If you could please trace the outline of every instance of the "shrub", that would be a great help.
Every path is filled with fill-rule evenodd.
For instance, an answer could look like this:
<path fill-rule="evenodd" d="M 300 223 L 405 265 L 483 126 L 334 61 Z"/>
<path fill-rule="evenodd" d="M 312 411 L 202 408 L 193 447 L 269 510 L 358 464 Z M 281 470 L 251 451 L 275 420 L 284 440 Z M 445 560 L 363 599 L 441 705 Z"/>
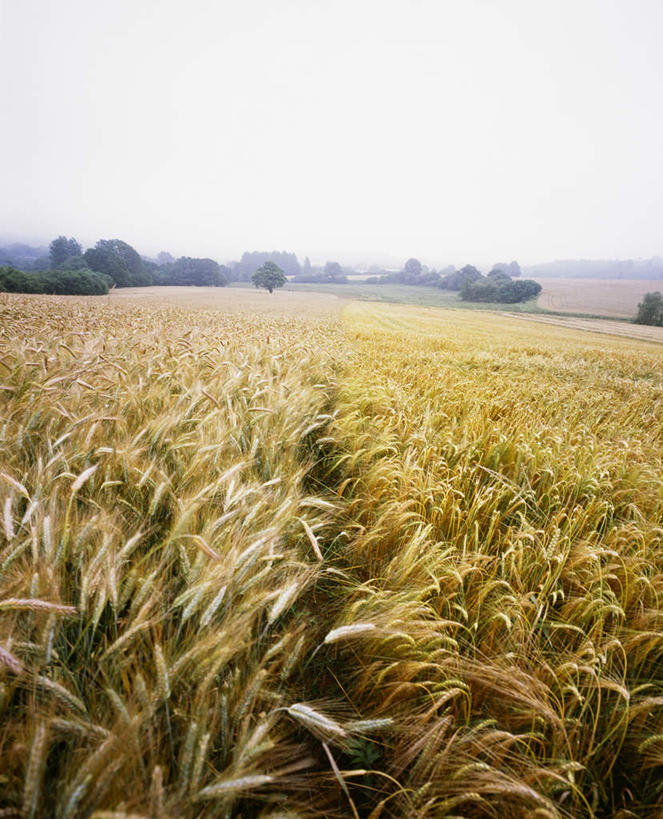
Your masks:
<path fill-rule="evenodd" d="M 20 293 L 39 293 L 63 295 L 102 295 L 107 293 L 109 286 L 107 277 L 96 273 L 85 267 L 80 267 L 76 269 L 62 269 L 28 273 L 19 270 L 14 267 L 0 267 L 0 291 Z"/>
<path fill-rule="evenodd" d="M 460 290 L 461 299 L 468 301 L 479 302 L 514 303 L 525 301 L 538 295 L 541 291 L 541 285 L 534 281 L 529 279 L 513 281 L 507 276 L 500 272 L 495 272 L 476 281 L 466 280 Z"/>
<path fill-rule="evenodd" d="M 658 326 L 663 326 L 663 294 L 659 291 L 647 292 L 638 306 L 638 312 L 634 322 L 640 324 Z"/>

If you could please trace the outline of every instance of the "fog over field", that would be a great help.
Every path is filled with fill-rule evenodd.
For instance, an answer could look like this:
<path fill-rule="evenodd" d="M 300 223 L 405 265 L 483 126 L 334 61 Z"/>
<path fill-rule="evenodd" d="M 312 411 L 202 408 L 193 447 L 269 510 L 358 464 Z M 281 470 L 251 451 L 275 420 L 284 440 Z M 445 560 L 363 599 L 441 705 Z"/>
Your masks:
<path fill-rule="evenodd" d="M 0 130 L 0 231 L 5 238 L 46 241 L 63 232 L 88 245 L 103 237 L 121 237 L 147 254 L 167 249 L 176 254 L 235 259 L 246 249 L 287 248 L 322 264 L 328 259 L 398 265 L 413 254 L 428 264 L 488 264 L 516 258 L 523 264 L 557 258 L 649 257 L 661 252 L 663 110 L 658 102 L 663 81 L 663 5 L 657 0 L 563 0 L 553 3 L 426 0 L 339 0 L 331 4 L 298 0 L 236 2 L 204 0 L 188 5 L 172 0 L 86 2 L 82 0 L 0 2 L 0 105 L 6 125 Z"/>

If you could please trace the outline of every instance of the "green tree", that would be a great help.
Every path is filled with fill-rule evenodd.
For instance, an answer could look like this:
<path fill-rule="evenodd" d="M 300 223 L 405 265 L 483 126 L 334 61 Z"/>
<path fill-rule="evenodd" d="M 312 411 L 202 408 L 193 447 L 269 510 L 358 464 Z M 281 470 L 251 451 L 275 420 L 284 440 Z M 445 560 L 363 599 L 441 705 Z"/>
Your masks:
<path fill-rule="evenodd" d="M 634 323 L 656 326 L 663 326 L 663 294 L 658 290 L 653 292 L 649 292 L 644 295 L 643 300 L 638 306 L 638 312 Z"/>
<path fill-rule="evenodd" d="M 471 283 L 483 279 L 482 275 L 476 267 L 468 264 L 459 270 L 453 270 L 444 276 L 441 280 L 439 285 L 442 289 L 455 290 L 460 290 L 466 282 Z"/>
<path fill-rule="evenodd" d="M 168 267 L 171 284 L 205 286 L 225 286 L 227 281 L 218 263 L 212 259 L 204 258 L 181 257 Z"/>
<path fill-rule="evenodd" d="M 149 286 L 152 282 L 152 276 L 137 251 L 124 241 L 117 239 L 99 240 L 93 248 L 87 250 L 84 255 L 85 261 L 90 269 L 96 272 L 103 273 L 110 277 L 118 287 L 135 286 Z"/>
<path fill-rule="evenodd" d="M 71 257 L 81 256 L 82 252 L 82 246 L 73 238 L 67 238 L 63 234 L 52 241 L 49 247 L 49 252 L 50 268 L 55 269 L 65 263 Z"/>
<path fill-rule="evenodd" d="M 275 288 L 279 288 L 286 284 L 287 280 L 283 270 L 271 261 L 267 261 L 253 273 L 251 280 L 257 288 L 263 288 L 272 293 Z"/>

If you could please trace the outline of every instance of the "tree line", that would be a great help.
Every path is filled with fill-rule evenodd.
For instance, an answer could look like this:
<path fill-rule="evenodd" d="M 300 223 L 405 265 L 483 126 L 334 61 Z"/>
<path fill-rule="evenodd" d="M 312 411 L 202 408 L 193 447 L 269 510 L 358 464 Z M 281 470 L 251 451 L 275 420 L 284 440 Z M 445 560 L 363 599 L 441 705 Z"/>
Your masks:
<path fill-rule="evenodd" d="M 536 297 L 541 291 L 541 285 L 532 280 L 520 278 L 521 269 L 517 261 L 495 264 L 486 277 L 474 266 L 469 264 L 459 269 L 449 266 L 438 271 L 427 268 L 416 258 L 409 258 L 401 271 L 386 272 L 381 275 L 368 277 L 365 283 L 372 284 L 383 284 L 396 283 L 410 285 L 435 287 L 452 291 L 458 291 L 462 300 L 480 302 L 515 303 Z"/>
<path fill-rule="evenodd" d="M 50 243 L 48 257 L 27 258 L 31 263 L 22 270 L 10 263 L 0 266 L 0 290 L 11 292 L 99 295 L 106 293 L 113 287 L 139 287 L 155 285 L 208 286 L 226 286 L 231 270 L 209 258 L 197 258 L 185 256 L 176 259 L 167 253 L 160 253 L 156 261 L 143 257 L 128 243 L 119 239 L 101 239 L 85 251 L 76 239 L 60 235 Z M 11 261 L 4 252 L 5 261 Z"/>
<path fill-rule="evenodd" d="M 335 261 L 328 261 L 322 266 L 313 266 L 307 256 L 301 266 L 296 255 L 285 251 L 250 251 L 243 254 L 239 262 L 224 266 L 209 258 L 175 257 L 163 251 L 154 259 L 142 256 L 128 243 L 119 239 L 99 239 L 94 246 L 84 250 L 77 239 L 60 235 L 50 243 L 47 257 L 36 255 L 39 250 L 22 245 L 14 245 L 26 262 L 23 269 L 11 264 L 0 266 L 0 290 L 32 293 L 100 295 L 115 287 L 141 287 L 153 285 L 208 286 L 224 286 L 230 281 L 250 281 L 271 291 L 286 284 L 288 275 L 294 283 L 322 283 L 345 284 L 354 272 Z M 383 271 L 366 279 L 366 284 L 386 284 L 395 283 L 419 286 L 431 286 L 459 292 L 461 298 L 468 301 L 512 303 L 534 298 L 542 287 L 534 281 L 521 279 L 521 269 L 516 261 L 495 264 L 486 277 L 475 267 L 468 264 L 458 270 L 453 266 L 436 270 L 425 267 L 417 258 L 409 258 L 400 271 Z M 5 250 L 3 259 L 10 261 Z M 0 263 L 4 250 L 0 247 Z"/>

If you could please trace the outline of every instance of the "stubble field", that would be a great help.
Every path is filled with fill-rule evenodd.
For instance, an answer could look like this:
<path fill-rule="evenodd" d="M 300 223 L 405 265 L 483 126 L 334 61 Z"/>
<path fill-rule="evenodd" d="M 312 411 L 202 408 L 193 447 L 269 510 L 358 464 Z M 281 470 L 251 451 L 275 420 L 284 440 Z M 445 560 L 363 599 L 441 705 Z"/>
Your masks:
<path fill-rule="evenodd" d="M 660 290 L 663 285 L 660 280 L 638 280 L 559 278 L 546 278 L 537 279 L 544 289 L 538 299 L 538 306 L 547 310 L 573 313 L 578 313 L 628 319 L 632 318 L 636 315 L 638 306 L 646 292 Z"/>
<path fill-rule="evenodd" d="M 486 313 L 358 303 L 302 314 L 255 298 L 230 310 L 145 301 L 2 296 L 0 307 L 0 804 L 4 816 L 115 817 L 548 817 L 657 817 L 663 808 L 663 471 L 663 361 L 658 346 Z"/>

